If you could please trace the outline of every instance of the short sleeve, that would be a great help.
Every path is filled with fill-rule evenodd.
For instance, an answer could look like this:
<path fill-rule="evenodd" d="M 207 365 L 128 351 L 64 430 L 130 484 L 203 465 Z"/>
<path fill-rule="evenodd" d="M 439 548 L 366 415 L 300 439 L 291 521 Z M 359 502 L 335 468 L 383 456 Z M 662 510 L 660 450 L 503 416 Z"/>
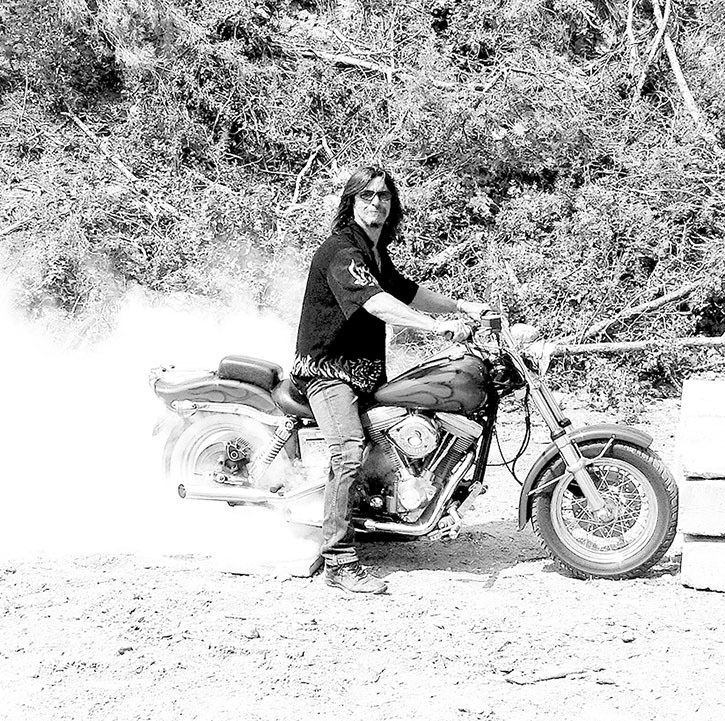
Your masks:
<path fill-rule="evenodd" d="M 349 318 L 364 305 L 366 301 L 383 290 L 369 268 L 362 253 L 358 249 L 348 247 L 339 250 L 332 259 L 327 269 L 327 282 L 345 317 Z"/>
<path fill-rule="evenodd" d="M 405 277 L 393 266 L 392 262 L 388 262 L 385 275 L 385 284 L 390 288 L 389 292 L 397 299 L 406 304 L 410 304 L 418 291 L 419 285 L 415 282 Z"/>

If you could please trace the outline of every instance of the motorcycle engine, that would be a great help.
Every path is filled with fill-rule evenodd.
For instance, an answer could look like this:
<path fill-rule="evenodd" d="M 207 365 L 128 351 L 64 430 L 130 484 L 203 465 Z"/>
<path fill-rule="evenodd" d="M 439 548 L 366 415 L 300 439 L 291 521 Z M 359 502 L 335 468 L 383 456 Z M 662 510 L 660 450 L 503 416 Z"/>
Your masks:
<path fill-rule="evenodd" d="M 386 512 L 402 516 L 407 520 L 413 520 L 421 514 L 467 449 L 471 446 L 483 429 L 480 425 L 465 418 L 446 413 L 437 413 L 433 418 L 397 407 L 379 406 L 370 409 L 361 415 L 361 420 L 365 429 L 378 451 L 382 451 L 386 461 L 383 465 L 378 458 L 375 462 L 378 477 L 386 488 Z"/>
<path fill-rule="evenodd" d="M 417 459 L 425 457 L 437 447 L 438 433 L 431 420 L 419 415 L 410 415 L 388 430 L 389 437 L 401 451 L 409 457 Z"/>

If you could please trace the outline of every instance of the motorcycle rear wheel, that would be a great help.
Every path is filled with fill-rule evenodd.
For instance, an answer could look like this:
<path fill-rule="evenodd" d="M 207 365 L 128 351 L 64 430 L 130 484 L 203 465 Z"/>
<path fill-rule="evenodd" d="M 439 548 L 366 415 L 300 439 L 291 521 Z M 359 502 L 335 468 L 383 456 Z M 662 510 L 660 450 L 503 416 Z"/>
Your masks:
<path fill-rule="evenodd" d="M 589 465 L 588 469 L 605 502 L 614 515 L 611 521 L 604 522 L 592 514 L 576 481 L 569 476 L 536 494 L 532 506 L 532 527 L 547 552 L 564 569 L 577 578 L 593 578 L 625 579 L 641 576 L 661 558 L 670 546 L 676 533 L 678 493 L 675 480 L 656 454 L 647 449 L 624 444 L 614 444 L 604 457 Z M 550 482 L 563 472 L 563 464 L 558 459 L 543 471 L 534 487 Z M 584 457 L 595 458 L 605 446 L 600 442 L 579 447 Z"/>
<path fill-rule="evenodd" d="M 183 485 L 204 485 L 216 487 L 223 485 L 212 479 L 215 472 L 224 472 L 231 482 L 245 483 L 245 477 L 226 472 L 223 466 L 227 442 L 242 440 L 250 452 L 250 460 L 266 448 L 272 437 L 272 431 L 262 424 L 233 414 L 215 414 L 197 418 L 186 425 L 176 437 L 171 437 L 165 448 L 163 465 L 168 479 Z M 274 460 L 255 487 L 265 489 L 274 484 L 276 479 L 284 478 L 291 464 L 283 449 Z"/>

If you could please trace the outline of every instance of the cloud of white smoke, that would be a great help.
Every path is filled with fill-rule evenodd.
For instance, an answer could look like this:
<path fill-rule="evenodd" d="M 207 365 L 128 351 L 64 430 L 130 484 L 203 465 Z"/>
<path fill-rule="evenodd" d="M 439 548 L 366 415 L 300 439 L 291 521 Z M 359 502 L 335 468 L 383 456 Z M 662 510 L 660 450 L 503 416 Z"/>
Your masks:
<path fill-rule="evenodd" d="M 259 519 L 251 524 L 241 519 L 244 510 L 216 502 L 180 500 L 175 486 L 163 480 L 161 472 L 161 445 L 151 432 L 165 409 L 148 385 L 148 372 L 151 367 L 172 363 L 178 368 L 213 370 L 226 354 L 244 354 L 275 361 L 289 371 L 293 353 L 294 330 L 271 313 L 260 313 L 246 306 L 222 308 L 185 298 L 158 300 L 138 289 L 123 298 L 116 329 L 108 339 L 91 347 L 70 350 L 38 323 L 31 324 L 10 312 L 5 298 L 0 304 L 0 328 L 4 349 L 0 354 L 0 376 L 3 384 L 0 422 L 2 490 L 0 505 L 0 557 L 13 558 L 42 553 L 82 554 L 104 552 L 181 553 L 210 553 L 224 541 L 238 545 L 246 534 L 259 530 Z"/>

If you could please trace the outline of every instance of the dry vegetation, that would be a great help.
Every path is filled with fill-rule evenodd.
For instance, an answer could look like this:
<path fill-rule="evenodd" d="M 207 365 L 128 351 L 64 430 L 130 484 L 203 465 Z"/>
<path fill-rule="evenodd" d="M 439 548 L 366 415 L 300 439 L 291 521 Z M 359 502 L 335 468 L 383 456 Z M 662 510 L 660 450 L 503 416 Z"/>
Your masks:
<path fill-rule="evenodd" d="M 313 249 L 325 235 L 330 206 L 352 167 L 372 159 L 392 168 L 401 181 L 409 213 L 398 259 L 410 274 L 442 290 L 480 296 L 492 288 L 516 320 L 538 323 L 547 334 L 582 339 L 591 325 L 685 287 L 679 299 L 602 328 L 599 340 L 669 339 L 725 333 L 725 153 L 725 10 L 720 0 L 415 0 L 403 3 L 374 0 L 265 0 L 9 0 L 0 10 L 0 259 L 16 281 L 17 303 L 33 315 L 52 309 L 79 319 L 90 336 L 112 323 L 115 304 L 130 283 L 163 293 L 179 291 L 223 298 L 242 291 L 257 305 L 274 308 L 293 325 L 298 311 L 280 277 L 300 276 Z M 720 368 L 719 352 L 666 347 L 643 354 L 559 362 L 557 382 L 582 385 L 605 402 L 632 399 L 634 387 L 670 390 L 696 368 Z"/>

